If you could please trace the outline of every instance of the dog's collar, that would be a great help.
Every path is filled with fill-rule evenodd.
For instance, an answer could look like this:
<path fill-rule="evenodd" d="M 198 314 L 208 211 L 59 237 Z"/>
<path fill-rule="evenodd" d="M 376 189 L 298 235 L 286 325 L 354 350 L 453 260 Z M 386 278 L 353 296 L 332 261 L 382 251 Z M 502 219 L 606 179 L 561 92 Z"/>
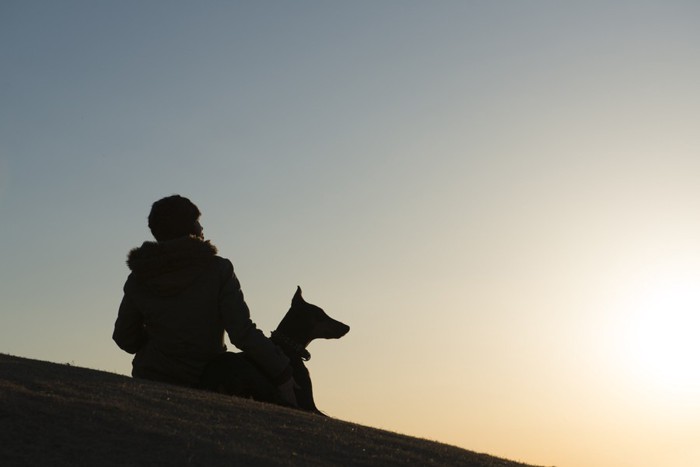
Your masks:
<path fill-rule="evenodd" d="M 287 349 L 298 356 L 304 361 L 308 361 L 311 357 L 310 354 L 306 348 L 296 342 L 289 337 L 284 334 L 274 330 L 271 334 L 271 340 L 275 343 L 282 347 Z"/>

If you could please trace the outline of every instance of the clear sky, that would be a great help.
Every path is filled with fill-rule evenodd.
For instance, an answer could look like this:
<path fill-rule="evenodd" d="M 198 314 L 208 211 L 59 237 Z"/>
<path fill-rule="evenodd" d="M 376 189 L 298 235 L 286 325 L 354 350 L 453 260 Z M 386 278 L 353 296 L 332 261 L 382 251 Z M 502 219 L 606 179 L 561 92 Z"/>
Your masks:
<path fill-rule="evenodd" d="M 199 205 L 206 236 L 233 262 L 256 323 L 269 333 L 284 313 L 298 284 L 308 299 L 353 328 L 341 341 L 312 342 L 310 366 L 319 407 L 337 418 L 448 443 L 525 462 L 568 467 L 700 466 L 700 3 L 692 1 L 410 1 L 6 1 L 0 5 L 0 352 L 128 374 L 131 357 L 112 344 L 111 333 L 127 272 L 127 250 L 151 239 L 145 222 L 152 201 L 177 192 Z"/>

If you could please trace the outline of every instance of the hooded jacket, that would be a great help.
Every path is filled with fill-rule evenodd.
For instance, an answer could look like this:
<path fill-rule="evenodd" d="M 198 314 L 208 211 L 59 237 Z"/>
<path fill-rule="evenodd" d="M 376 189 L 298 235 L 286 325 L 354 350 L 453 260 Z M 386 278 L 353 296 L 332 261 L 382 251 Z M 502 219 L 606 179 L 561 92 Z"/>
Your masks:
<path fill-rule="evenodd" d="M 285 381 L 291 374 L 288 359 L 253 323 L 238 280 L 230 260 L 217 256 L 217 249 L 208 241 L 192 236 L 162 242 L 146 242 L 128 253 L 127 264 L 131 271 L 124 286 L 124 292 L 112 338 L 122 350 L 135 355 L 132 364 L 134 377 L 187 385 L 196 385 L 206 365 L 215 357 L 225 352 L 224 330 L 234 345 L 245 352 L 277 383 Z"/>

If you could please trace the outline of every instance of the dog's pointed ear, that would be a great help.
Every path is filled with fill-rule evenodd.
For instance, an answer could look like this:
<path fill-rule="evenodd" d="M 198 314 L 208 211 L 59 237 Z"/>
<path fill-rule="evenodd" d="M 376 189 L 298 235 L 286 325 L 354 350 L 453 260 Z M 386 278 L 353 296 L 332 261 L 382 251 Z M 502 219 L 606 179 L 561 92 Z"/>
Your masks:
<path fill-rule="evenodd" d="M 292 305 L 299 303 L 305 303 L 305 302 L 302 296 L 302 291 L 300 287 L 298 286 L 294 296 L 292 300 Z"/>

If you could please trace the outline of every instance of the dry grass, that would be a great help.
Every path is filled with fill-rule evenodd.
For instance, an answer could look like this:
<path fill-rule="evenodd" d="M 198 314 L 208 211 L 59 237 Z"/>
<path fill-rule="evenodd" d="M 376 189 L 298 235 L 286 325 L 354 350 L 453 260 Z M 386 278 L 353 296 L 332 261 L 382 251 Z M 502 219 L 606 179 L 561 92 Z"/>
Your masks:
<path fill-rule="evenodd" d="M 442 465 L 484 467 L 514 467 L 525 465 L 463 450 L 454 447 L 252 401 L 167 385 L 135 380 L 124 376 L 93 370 L 9 356 L 0 354 L 0 466 L 151 466 L 155 465 L 248 466 L 329 466 Z"/>

